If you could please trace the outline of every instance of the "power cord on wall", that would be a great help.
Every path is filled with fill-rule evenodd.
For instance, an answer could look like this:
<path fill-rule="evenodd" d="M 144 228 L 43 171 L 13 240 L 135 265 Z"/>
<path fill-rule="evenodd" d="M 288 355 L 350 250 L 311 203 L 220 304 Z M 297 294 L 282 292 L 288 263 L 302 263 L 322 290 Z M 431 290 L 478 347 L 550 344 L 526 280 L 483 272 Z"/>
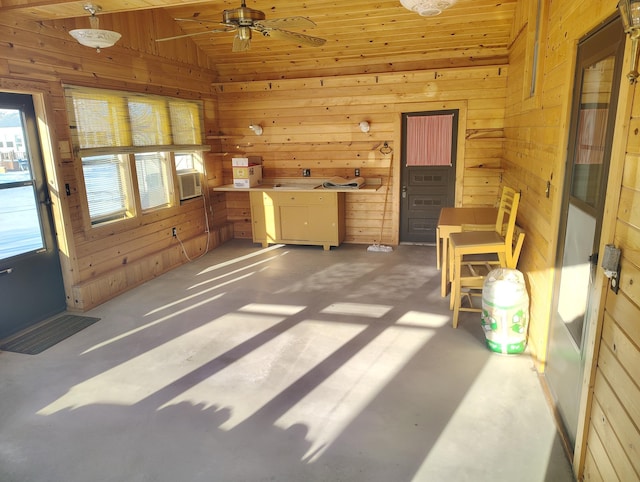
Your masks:
<path fill-rule="evenodd" d="M 186 259 L 190 262 L 194 261 L 194 260 L 198 259 L 208 253 L 210 242 L 210 231 L 208 221 L 208 216 L 207 212 L 206 199 L 203 192 L 202 196 L 205 218 L 205 231 L 207 234 L 207 239 L 206 246 L 204 251 L 201 255 L 196 258 L 192 259 L 187 254 L 185 247 L 183 243 L 180 239 L 174 227 L 173 237 L 174 236 L 180 244 L 183 253 Z"/>

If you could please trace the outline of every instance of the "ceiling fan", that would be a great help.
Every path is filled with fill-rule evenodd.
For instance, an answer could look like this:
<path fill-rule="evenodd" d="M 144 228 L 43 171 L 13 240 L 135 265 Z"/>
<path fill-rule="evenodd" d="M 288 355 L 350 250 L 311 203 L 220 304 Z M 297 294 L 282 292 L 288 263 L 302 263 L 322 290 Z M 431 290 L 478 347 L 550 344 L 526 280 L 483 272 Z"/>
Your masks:
<path fill-rule="evenodd" d="M 240 8 L 223 10 L 222 22 L 198 19 L 196 14 L 193 18 L 176 18 L 175 20 L 181 22 L 185 21 L 218 24 L 220 28 L 209 29 L 205 31 L 157 39 L 157 42 L 167 41 L 182 38 L 221 32 L 236 32 L 233 42 L 232 51 L 237 52 L 249 50 L 253 31 L 260 33 L 264 36 L 310 46 L 321 46 L 327 41 L 324 39 L 286 30 L 282 28 L 313 28 L 317 25 L 311 20 L 305 17 L 298 16 L 270 19 L 266 19 L 264 12 L 246 7 L 246 1 L 242 0 Z"/>

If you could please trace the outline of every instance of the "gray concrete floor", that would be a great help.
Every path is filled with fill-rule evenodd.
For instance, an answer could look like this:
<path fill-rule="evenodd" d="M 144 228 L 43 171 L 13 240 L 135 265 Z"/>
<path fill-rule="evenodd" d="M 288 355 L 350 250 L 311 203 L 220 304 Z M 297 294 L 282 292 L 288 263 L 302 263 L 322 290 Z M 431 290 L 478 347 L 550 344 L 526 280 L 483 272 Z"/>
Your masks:
<path fill-rule="evenodd" d="M 574 480 L 531 359 L 527 355 L 505 356 L 491 353 L 485 346 L 477 314 L 463 313 L 458 330 L 451 329 L 448 300 L 439 297 L 439 273 L 435 268 L 435 247 L 401 246 L 390 253 L 369 253 L 363 245 L 344 245 L 327 252 L 317 247 L 293 246 L 264 248 L 238 239 L 193 262 L 164 275 L 86 313 L 102 320 L 36 356 L 0 352 L 0 481 L 46 481 L 364 481 L 369 482 L 432 481 L 567 481 Z"/>

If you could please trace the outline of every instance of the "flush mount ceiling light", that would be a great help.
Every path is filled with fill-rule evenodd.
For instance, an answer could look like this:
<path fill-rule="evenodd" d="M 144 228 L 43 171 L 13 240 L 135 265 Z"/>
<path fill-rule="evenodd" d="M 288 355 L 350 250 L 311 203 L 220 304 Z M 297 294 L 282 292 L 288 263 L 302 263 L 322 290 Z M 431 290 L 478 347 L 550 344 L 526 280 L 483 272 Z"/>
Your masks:
<path fill-rule="evenodd" d="M 403 7 L 422 16 L 435 16 L 440 14 L 444 10 L 455 4 L 457 0 L 399 0 Z"/>
<path fill-rule="evenodd" d="M 639 75 L 638 70 L 638 66 L 640 31 L 640 0 L 621 0 L 618 4 L 618 8 L 620 12 L 625 33 L 630 37 L 632 42 L 631 57 L 631 71 L 626 75 L 631 83 L 635 82 Z"/>
<path fill-rule="evenodd" d="M 88 47 L 95 48 L 98 53 L 101 49 L 113 46 L 121 37 L 120 33 L 112 31 L 99 29 L 99 19 L 95 14 L 101 10 L 101 6 L 90 4 L 84 5 L 84 9 L 92 15 L 89 17 L 90 25 L 90 29 L 76 29 L 69 31 L 69 34 L 77 40 L 80 44 Z"/>
<path fill-rule="evenodd" d="M 361 131 L 361 132 L 365 133 L 369 132 L 370 128 L 370 126 L 369 122 L 365 120 L 366 121 L 362 121 L 359 123 L 359 127 Z"/>

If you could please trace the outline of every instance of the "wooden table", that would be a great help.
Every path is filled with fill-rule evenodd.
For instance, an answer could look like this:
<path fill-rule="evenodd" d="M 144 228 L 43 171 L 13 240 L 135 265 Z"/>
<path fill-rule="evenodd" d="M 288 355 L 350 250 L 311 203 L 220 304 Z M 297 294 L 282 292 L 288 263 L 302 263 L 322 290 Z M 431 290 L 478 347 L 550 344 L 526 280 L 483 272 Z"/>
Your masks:
<path fill-rule="evenodd" d="M 441 209 L 437 227 L 436 239 L 437 249 L 437 268 L 441 270 L 441 296 L 446 297 L 449 280 L 447 255 L 448 257 L 448 241 L 450 233 L 461 232 L 463 225 L 474 225 L 490 227 L 495 225 L 497 219 L 498 209 L 494 208 L 472 207 L 463 208 L 459 207 L 446 207 Z"/>

